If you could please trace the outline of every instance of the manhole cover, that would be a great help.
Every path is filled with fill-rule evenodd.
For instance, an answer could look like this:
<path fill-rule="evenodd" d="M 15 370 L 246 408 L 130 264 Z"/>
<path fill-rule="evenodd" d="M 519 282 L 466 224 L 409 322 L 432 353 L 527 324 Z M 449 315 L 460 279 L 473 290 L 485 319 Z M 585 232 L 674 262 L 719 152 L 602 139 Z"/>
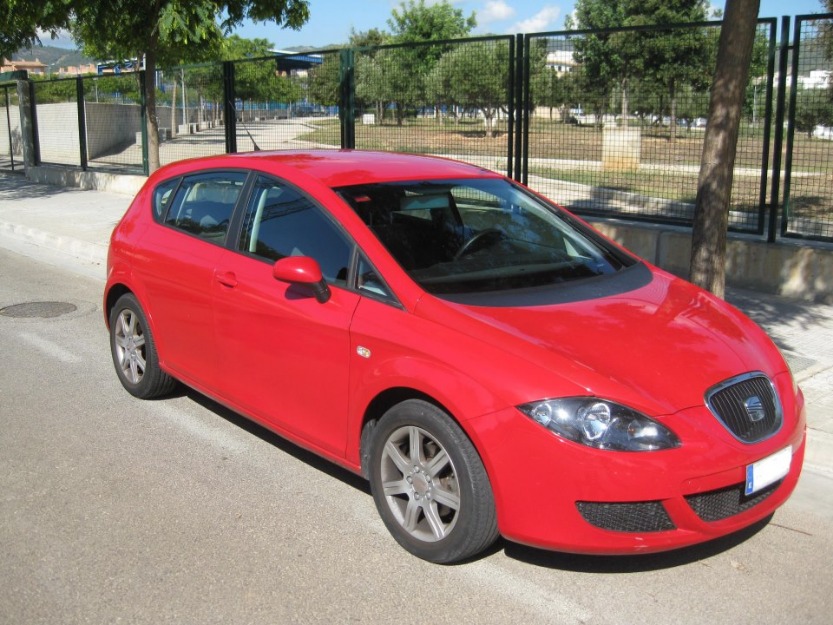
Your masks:
<path fill-rule="evenodd" d="M 53 318 L 77 311 L 77 305 L 67 302 L 45 301 L 43 302 L 33 302 L 11 305 L 0 309 L 0 315 L 17 318 Z"/>

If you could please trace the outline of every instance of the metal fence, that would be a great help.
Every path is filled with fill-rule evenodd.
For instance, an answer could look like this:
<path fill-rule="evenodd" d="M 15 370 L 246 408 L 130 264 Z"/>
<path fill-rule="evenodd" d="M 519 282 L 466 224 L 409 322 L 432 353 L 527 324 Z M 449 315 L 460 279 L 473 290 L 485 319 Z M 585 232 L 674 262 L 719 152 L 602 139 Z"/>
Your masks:
<path fill-rule="evenodd" d="M 781 232 L 782 236 L 805 237 L 833 241 L 833 14 L 825 16 L 800 16 L 796 18 L 791 74 L 793 78 L 788 133 L 786 144 L 784 195 L 781 214 Z"/>
<path fill-rule="evenodd" d="M 720 23 L 713 22 L 670 27 L 647 27 L 528 35 L 525 39 L 528 111 L 523 181 L 575 211 L 588 214 L 613 215 L 658 222 L 691 224 L 709 103 L 709 83 L 714 72 Z M 766 214 L 766 197 L 771 127 L 771 100 L 776 28 L 776 20 L 764 20 L 759 28 L 743 125 L 738 144 L 730 222 L 732 229 L 763 234 Z"/>
<path fill-rule="evenodd" d="M 358 148 L 434 154 L 465 160 L 516 178 L 578 213 L 691 225 L 720 25 L 719 21 L 669 26 L 557 32 L 284 54 L 257 59 L 185 67 L 159 72 L 156 104 L 162 164 L 193 156 L 262 149 Z M 781 42 L 776 41 L 777 19 L 760 19 L 736 159 L 730 228 L 768 238 L 801 237 L 833 242 L 833 78 L 833 14 L 797 17 L 790 46 L 791 19 L 781 18 Z M 40 162 L 146 172 L 147 148 L 142 138 L 144 107 L 139 87 L 142 74 L 32 82 Z"/>
<path fill-rule="evenodd" d="M 517 112 L 513 89 L 516 82 L 515 37 L 506 36 L 388 46 L 359 49 L 347 57 L 353 68 L 354 111 L 348 111 L 347 117 L 355 120 L 355 148 L 435 154 L 464 160 L 505 172 L 510 168 L 513 155 L 513 136 Z"/>
<path fill-rule="evenodd" d="M 0 133 L 0 169 L 15 171 L 23 168 L 20 160 L 22 153 L 18 103 L 16 90 L 16 86 L 4 85 L 0 87 L 0 122 L 4 126 Z"/>

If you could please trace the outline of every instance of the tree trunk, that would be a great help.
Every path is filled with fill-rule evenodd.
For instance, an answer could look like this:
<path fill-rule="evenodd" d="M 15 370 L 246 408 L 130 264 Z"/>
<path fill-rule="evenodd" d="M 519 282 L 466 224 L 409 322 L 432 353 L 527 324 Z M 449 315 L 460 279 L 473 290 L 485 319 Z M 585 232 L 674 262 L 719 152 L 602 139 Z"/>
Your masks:
<path fill-rule="evenodd" d="M 170 127 L 171 125 L 171 138 L 177 137 L 176 109 L 177 110 L 176 102 L 177 88 L 177 83 L 175 79 L 173 82 L 173 88 L 171 94 Z"/>
<path fill-rule="evenodd" d="M 673 78 L 670 83 L 670 133 L 669 138 L 671 143 L 675 143 L 677 132 L 677 103 L 676 84 Z"/>
<path fill-rule="evenodd" d="M 710 97 L 709 115 L 705 134 L 695 209 L 690 270 L 690 280 L 720 297 L 725 294 L 725 268 L 729 206 L 731 195 L 734 165 L 745 89 L 747 83 L 757 23 L 760 0 L 726 0 L 724 19 L 721 29 L 715 74 Z"/>
<path fill-rule="evenodd" d="M 621 84 L 622 90 L 621 112 L 622 120 L 622 126 L 627 127 L 628 125 L 628 110 L 629 106 L 628 97 L 628 79 L 623 79 Z"/>
<path fill-rule="evenodd" d="M 148 47 L 149 51 L 145 53 L 145 93 L 147 128 L 148 152 L 148 164 L 149 174 L 155 171 L 160 167 L 159 144 L 159 129 L 156 106 L 156 55 L 155 48 L 157 43 L 154 39 Z"/>

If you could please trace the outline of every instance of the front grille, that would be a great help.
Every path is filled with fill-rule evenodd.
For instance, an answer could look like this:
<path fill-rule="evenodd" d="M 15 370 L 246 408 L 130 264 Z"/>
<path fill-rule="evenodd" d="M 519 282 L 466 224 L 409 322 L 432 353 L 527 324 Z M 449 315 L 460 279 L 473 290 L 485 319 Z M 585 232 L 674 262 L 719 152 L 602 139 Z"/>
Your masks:
<path fill-rule="evenodd" d="M 707 522 L 713 522 L 728 518 L 751 508 L 768 498 L 780 486 L 781 480 L 749 496 L 744 495 L 745 484 L 740 484 L 717 490 L 684 497 L 688 504 L 701 519 Z"/>
<path fill-rule="evenodd" d="M 650 502 L 620 503 L 576 502 L 577 507 L 583 518 L 589 523 L 602 529 L 623 532 L 636 532 L 641 533 L 667 531 L 676 529 L 660 501 L 651 501 Z"/>
<path fill-rule="evenodd" d="M 762 373 L 752 373 L 731 379 L 713 388 L 707 393 L 706 402 L 711 411 L 736 438 L 745 443 L 753 443 L 763 440 L 779 430 L 782 420 L 782 412 L 780 402 L 770 380 Z"/>

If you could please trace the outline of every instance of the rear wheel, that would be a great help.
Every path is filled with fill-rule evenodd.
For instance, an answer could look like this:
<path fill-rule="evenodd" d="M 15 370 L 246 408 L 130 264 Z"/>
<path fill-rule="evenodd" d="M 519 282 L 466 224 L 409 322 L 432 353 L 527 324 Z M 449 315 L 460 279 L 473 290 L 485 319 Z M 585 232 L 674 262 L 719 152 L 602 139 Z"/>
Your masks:
<path fill-rule="evenodd" d="M 159 367 L 154 340 L 144 314 L 135 297 L 131 294 L 125 294 L 119 298 L 110 315 L 110 342 L 113 361 L 120 381 L 127 391 L 138 398 L 148 399 L 164 395 L 172 391 L 176 384 L 175 380 L 162 371 Z"/>
<path fill-rule="evenodd" d="M 374 428 L 370 445 L 370 483 L 377 508 L 388 529 L 400 545 L 420 558 L 439 563 L 449 563 L 472 557 L 487 548 L 498 536 L 493 495 L 485 469 L 472 444 L 457 424 L 444 412 L 432 404 L 419 400 L 408 400 L 391 408 Z"/>

